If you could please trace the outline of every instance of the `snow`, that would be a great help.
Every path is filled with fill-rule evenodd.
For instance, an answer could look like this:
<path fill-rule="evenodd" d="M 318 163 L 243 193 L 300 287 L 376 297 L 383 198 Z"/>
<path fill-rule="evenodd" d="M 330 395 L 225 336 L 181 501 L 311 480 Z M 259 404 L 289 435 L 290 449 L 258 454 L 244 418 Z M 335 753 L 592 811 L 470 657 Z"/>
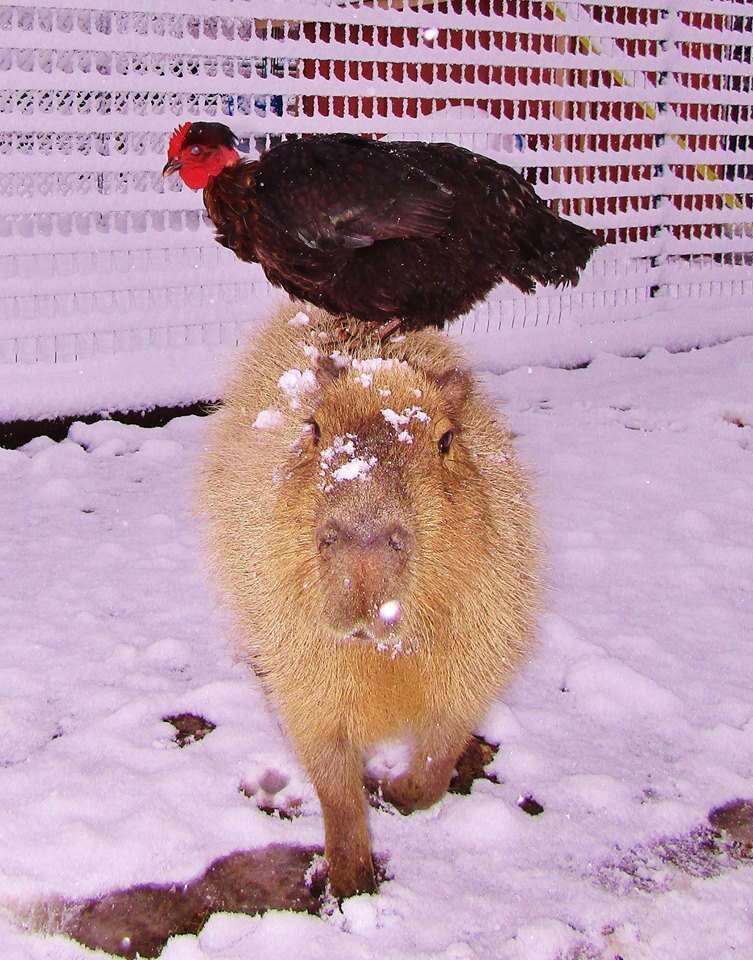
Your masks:
<path fill-rule="evenodd" d="M 331 481 L 338 482 L 348 481 L 356 479 L 364 481 L 378 460 L 373 456 L 366 457 L 356 456 L 356 443 L 358 439 L 355 435 L 349 434 L 343 436 L 335 436 L 330 446 L 322 450 L 320 454 L 320 488 L 328 493 L 333 489 Z M 334 463 L 344 457 L 348 458 L 334 467 Z"/>
<path fill-rule="evenodd" d="M 375 458 L 371 458 L 367 461 L 357 457 L 354 457 L 334 470 L 331 477 L 337 482 L 356 479 L 364 479 L 376 462 Z"/>
<path fill-rule="evenodd" d="M 260 411 L 257 415 L 252 426 L 259 429 L 273 429 L 283 424 L 284 418 L 282 413 L 278 410 L 274 408 L 267 408 Z"/>
<path fill-rule="evenodd" d="M 750 909 L 751 864 L 719 861 L 712 877 L 661 856 L 661 849 L 678 850 L 716 804 L 753 794 L 753 637 L 751 496 L 753 337 L 740 336 L 715 346 L 676 354 L 655 347 L 641 359 L 595 351 L 589 367 L 569 370 L 532 365 L 480 376 L 485 390 L 510 419 L 517 448 L 533 477 L 544 550 L 546 588 L 536 648 L 478 730 L 501 748 L 489 768 L 499 781 L 477 780 L 470 796 L 449 795 L 431 809 L 404 818 L 382 808 L 368 811 L 375 851 L 386 860 L 389 876 L 377 896 L 355 898 L 326 918 L 275 912 L 257 918 L 216 913 L 198 936 L 175 936 L 162 951 L 162 960 L 210 960 L 297 955 L 330 960 L 581 960 L 690 960 L 753 955 Z M 138 883 L 186 883 L 217 857 L 274 843 L 312 845 L 322 842 L 322 820 L 316 797 L 249 668 L 235 652 L 232 627 L 209 586 L 192 499 L 195 470 L 205 442 L 207 419 L 184 417 L 154 431 L 108 421 L 74 426 L 61 444 L 40 438 L 20 450 L 0 450 L 0 561 L 6 574 L 0 588 L 0 810 L 0 904 L 0 955 L 18 960 L 79 960 L 103 956 L 62 937 L 24 932 L 12 923 L 13 909 L 40 899 L 97 895 Z M 182 712 L 201 714 L 217 726 L 202 740 L 179 750 L 165 716 Z M 256 807 L 270 800 L 301 813 L 290 821 L 266 815 Z M 357 458 L 356 438 L 342 437 L 342 450 L 324 465 Z M 522 796 L 538 800 L 544 813 L 531 817 L 517 803 Z"/>
<path fill-rule="evenodd" d="M 352 368 L 360 373 L 371 373 L 394 370 L 409 367 L 406 361 L 392 358 L 370 357 L 365 359 L 353 358 L 351 361 Z"/>
<path fill-rule="evenodd" d="M 300 408 L 300 402 L 298 398 L 301 393 L 309 393 L 315 391 L 317 383 L 314 371 L 310 369 L 301 370 L 297 368 L 291 368 L 283 373 L 278 380 L 278 386 L 287 399 L 291 408 L 295 410 Z"/>
<path fill-rule="evenodd" d="M 310 323 L 310 319 L 308 315 L 303 311 L 299 311 L 288 321 L 289 325 L 294 326 L 305 326 Z"/>
<path fill-rule="evenodd" d="M 222 308 L 222 325 L 211 319 L 215 301 L 188 314 L 181 308 L 178 318 L 187 320 L 185 327 L 151 328 L 160 318 L 151 308 L 128 320 L 129 331 L 96 328 L 97 342 L 110 345 L 84 350 L 89 335 L 82 332 L 80 315 L 64 333 L 40 313 L 8 318 L 10 340 L 0 340 L 0 420 L 37 419 L 213 401 L 219 398 L 238 343 L 244 343 L 249 329 L 272 310 L 281 297 L 257 292 Z M 658 343 L 672 350 L 709 345 L 738 336 L 753 334 L 753 314 L 748 293 L 718 294 L 713 314 L 695 293 L 640 302 L 622 302 L 619 290 L 599 290 L 606 278 L 586 273 L 575 290 L 518 299 L 511 290 L 500 285 L 483 305 L 452 324 L 449 333 L 469 351 L 478 369 L 503 372 L 524 363 L 571 365 L 588 362 L 603 351 L 623 353 L 644 352 Z M 608 276 L 608 284 L 628 283 L 633 294 L 640 294 L 648 274 Z M 113 324 L 112 312 L 86 315 L 86 323 Z M 336 350 L 331 356 L 337 365 L 348 366 L 351 359 Z M 683 275 L 690 286 L 701 275 L 700 267 Z M 156 275 L 139 266 L 137 272 L 156 284 Z M 172 275 L 174 266 L 161 264 L 158 276 Z M 353 368 L 353 376 L 373 374 L 374 370 Z M 212 265 L 213 277 L 221 267 Z"/>
<path fill-rule="evenodd" d="M 381 410 L 382 415 L 387 423 L 391 425 L 395 431 L 398 441 L 409 444 L 413 443 L 413 438 L 408 428 L 413 420 L 423 423 L 429 422 L 430 418 L 419 406 L 413 406 L 398 413 L 391 408 L 386 408 Z"/>
<path fill-rule="evenodd" d="M 753 335 L 753 311 L 747 298 L 717 301 L 715 313 L 710 314 L 704 305 L 687 301 L 675 301 L 668 298 L 656 300 L 646 307 L 643 317 L 626 322 L 572 324 L 564 322 L 525 324 L 510 329 L 487 327 L 458 321 L 452 325 L 450 333 L 468 353 L 477 369 L 501 373 L 526 364 L 560 366 L 574 366 L 591 362 L 602 354 L 637 355 L 659 346 L 671 351 L 686 351 L 696 347 L 710 346 L 736 338 Z M 619 310 L 610 310 L 608 315 L 619 320 Z"/>
<path fill-rule="evenodd" d="M 378 357 L 360 358 L 352 358 L 342 359 L 342 354 L 333 354 L 332 358 L 336 360 L 339 366 L 350 366 L 353 372 L 354 378 L 364 389 L 368 389 L 372 386 L 374 375 L 378 373 L 408 367 L 407 362 L 392 358 L 388 359 Z M 386 388 L 378 388 L 380 396 L 385 397 L 390 395 L 390 390 Z"/>
<path fill-rule="evenodd" d="M 393 623 L 399 620 L 401 616 L 401 608 L 399 600 L 388 600 L 381 605 L 378 612 L 381 619 L 386 622 Z"/>

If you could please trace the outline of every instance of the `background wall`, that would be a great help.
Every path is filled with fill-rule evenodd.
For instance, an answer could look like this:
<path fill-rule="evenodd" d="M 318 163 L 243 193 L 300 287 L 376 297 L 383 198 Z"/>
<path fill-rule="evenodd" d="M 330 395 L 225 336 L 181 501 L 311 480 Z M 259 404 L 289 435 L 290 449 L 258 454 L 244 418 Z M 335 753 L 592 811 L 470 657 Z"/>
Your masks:
<path fill-rule="evenodd" d="M 503 286 L 453 328 L 488 366 L 523 362 L 578 362 L 602 347 L 626 350 L 712 341 L 735 332 L 753 332 L 753 10 L 733 0 L 648 0 L 592 3 L 466 0 L 436 3 L 329 3 L 319 0 L 79 0 L 77 6 L 44 0 L 0 8 L 0 419 L 194 400 L 217 394 L 222 360 L 275 299 L 262 274 L 214 243 L 199 195 L 161 177 L 167 137 L 178 121 L 212 117 L 229 123 L 252 154 L 286 135 L 341 130 L 398 138 L 452 140 L 519 168 L 563 214 L 603 233 L 608 240 L 575 290 L 544 290 L 530 298 Z"/>

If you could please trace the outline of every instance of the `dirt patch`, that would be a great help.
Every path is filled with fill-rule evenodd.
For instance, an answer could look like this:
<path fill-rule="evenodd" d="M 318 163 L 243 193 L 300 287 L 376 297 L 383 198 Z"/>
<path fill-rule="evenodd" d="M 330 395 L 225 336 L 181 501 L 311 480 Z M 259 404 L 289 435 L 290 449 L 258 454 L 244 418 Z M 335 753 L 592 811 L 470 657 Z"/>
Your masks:
<path fill-rule="evenodd" d="M 173 741 L 181 748 L 192 744 L 201 740 L 215 729 L 216 725 L 202 716 L 190 713 L 184 713 L 175 715 L 165 716 L 161 719 L 175 727 L 176 733 Z"/>
<path fill-rule="evenodd" d="M 648 844 L 635 846 L 620 856 L 601 865 L 596 872 L 596 880 L 602 886 L 619 893 L 630 893 L 635 891 L 663 893 L 673 890 L 682 876 L 703 879 L 711 879 L 742 865 L 753 863 L 753 801 L 737 799 L 709 811 L 707 824 L 700 825 L 684 835 L 661 838 Z"/>
<path fill-rule="evenodd" d="M 521 797 L 518 801 L 518 805 L 521 810 L 531 816 L 538 816 L 544 812 L 544 807 L 530 794 Z"/>
<path fill-rule="evenodd" d="M 683 835 L 659 839 L 652 843 L 634 847 L 616 859 L 602 864 L 596 872 L 596 882 L 617 894 L 636 893 L 661 894 L 686 885 L 689 877 L 702 880 L 715 878 L 727 871 L 753 865 L 753 800 L 736 799 L 712 809 L 708 815 L 708 822 L 700 825 Z M 634 955 L 631 945 L 636 932 L 633 925 L 628 923 L 627 928 L 609 925 L 601 928 L 598 945 L 595 937 L 585 938 L 564 954 L 558 954 L 556 960 L 625 960 Z"/>
<path fill-rule="evenodd" d="M 272 845 L 257 850 L 239 851 L 214 861 L 202 875 L 185 884 L 142 884 L 94 898 L 70 901 L 57 896 L 31 909 L 23 925 L 35 931 L 64 934 L 92 949 L 100 949 L 121 958 L 157 958 L 171 936 L 199 933 L 213 912 L 225 912 L 258 915 L 270 910 L 289 910 L 319 915 L 333 906 L 326 896 L 326 867 L 321 848 L 280 845 Z M 498 747 L 474 736 L 459 760 L 450 788 L 453 793 L 468 794 L 475 779 L 497 780 L 483 768 L 495 757 Z M 264 810 L 277 816 L 295 816 L 297 808 L 284 811 L 269 804 L 268 810 L 260 801 L 269 801 L 287 785 L 288 777 L 276 770 L 266 771 L 255 788 L 239 787 Z M 175 741 L 181 748 L 198 741 L 215 729 L 215 725 L 202 716 L 187 713 L 163 717 L 176 728 Z M 379 883 L 390 878 L 385 857 L 375 858 L 375 869 Z"/>
<path fill-rule="evenodd" d="M 183 406 L 160 406 L 141 411 L 112 411 L 104 418 L 99 414 L 83 414 L 52 419 L 30 420 L 16 420 L 0 423 L 0 447 L 14 449 L 39 436 L 47 436 L 57 443 L 67 437 L 70 427 L 74 422 L 93 423 L 105 419 L 127 424 L 133 424 L 145 427 L 161 427 L 177 417 L 190 415 L 197 416 L 206 416 L 211 413 L 216 400 L 206 400 Z"/>
<path fill-rule="evenodd" d="M 491 744 L 478 735 L 473 735 L 467 747 L 456 763 L 456 771 L 450 783 L 448 790 L 452 793 L 464 795 L 470 794 L 473 782 L 480 779 L 485 779 L 495 783 L 499 782 L 495 774 L 486 772 L 485 768 L 494 758 L 498 751 L 498 745 Z"/>
<path fill-rule="evenodd" d="M 178 934 L 197 934 L 214 912 L 230 912 L 255 915 L 274 909 L 318 914 L 322 908 L 325 876 L 321 870 L 311 870 L 312 863 L 321 855 L 322 849 L 280 845 L 272 845 L 262 849 L 236 852 L 214 861 L 203 875 L 186 884 L 147 884 L 113 892 L 98 898 L 70 901 L 58 898 L 36 908 L 26 924 L 29 928 L 48 933 L 62 933 L 89 947 L 127 958 L 157 958 L 168 939 Z"/>
<path fill-rule="evenodd" d="M 717 831 L 726 836 L 731 840 L 748 848 L 748 855 L 751 856 L 751 846 L 753 846 L 753 801 L 748 800 L 736 799 L 714 809 L 709 814 L 709 824 Z"/>

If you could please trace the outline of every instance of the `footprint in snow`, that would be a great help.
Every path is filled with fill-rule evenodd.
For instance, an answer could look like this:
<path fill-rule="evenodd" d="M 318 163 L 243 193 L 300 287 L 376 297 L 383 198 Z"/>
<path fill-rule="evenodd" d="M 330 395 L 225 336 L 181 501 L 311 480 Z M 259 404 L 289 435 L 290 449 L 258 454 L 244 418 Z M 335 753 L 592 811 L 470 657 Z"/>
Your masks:
<path fill-rule="evenodd" d="M 250 781 L 243 781 L 239 787 L 239 792 L 249 799 L 254 800 L 259 811 L 282 819 L 291 820 L 301 815 L 303 799 L 299 797 L 293 797 L 281 795 L 290 782 L 289 777 L 276 769 L 270 768 L 263 773 L 256 782 Z"/>

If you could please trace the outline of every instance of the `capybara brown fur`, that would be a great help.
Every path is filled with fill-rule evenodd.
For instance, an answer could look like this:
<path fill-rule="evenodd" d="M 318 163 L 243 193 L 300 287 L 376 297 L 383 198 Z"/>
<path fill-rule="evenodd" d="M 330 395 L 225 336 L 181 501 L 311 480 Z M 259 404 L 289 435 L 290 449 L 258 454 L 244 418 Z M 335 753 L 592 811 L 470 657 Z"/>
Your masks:
<path fill-rule="evenodd" d="M 381 786 L 384 798 L 405 812 L 431 805 L 443 795 L 472 729 L 530 646 L 536 594 L 535 540 L 526 479 L 515 457 L 509 433 L 480 393 L 458 350 L 439 331 L 424 331 L 336 349 L 341 321 L 311 307 L 286 306 L 260 330 L 227 387 L 222 408 L 213 416 L 200 486 L 213 566 L 239 621 L 242 642 L 280 715 L 321 800 L 331 890 L 337 898 L 376 889 L 365 808 L 364 759 L 381 742 L 396 741 L 409 745 L 411 758 L 407 768 Z"/>

